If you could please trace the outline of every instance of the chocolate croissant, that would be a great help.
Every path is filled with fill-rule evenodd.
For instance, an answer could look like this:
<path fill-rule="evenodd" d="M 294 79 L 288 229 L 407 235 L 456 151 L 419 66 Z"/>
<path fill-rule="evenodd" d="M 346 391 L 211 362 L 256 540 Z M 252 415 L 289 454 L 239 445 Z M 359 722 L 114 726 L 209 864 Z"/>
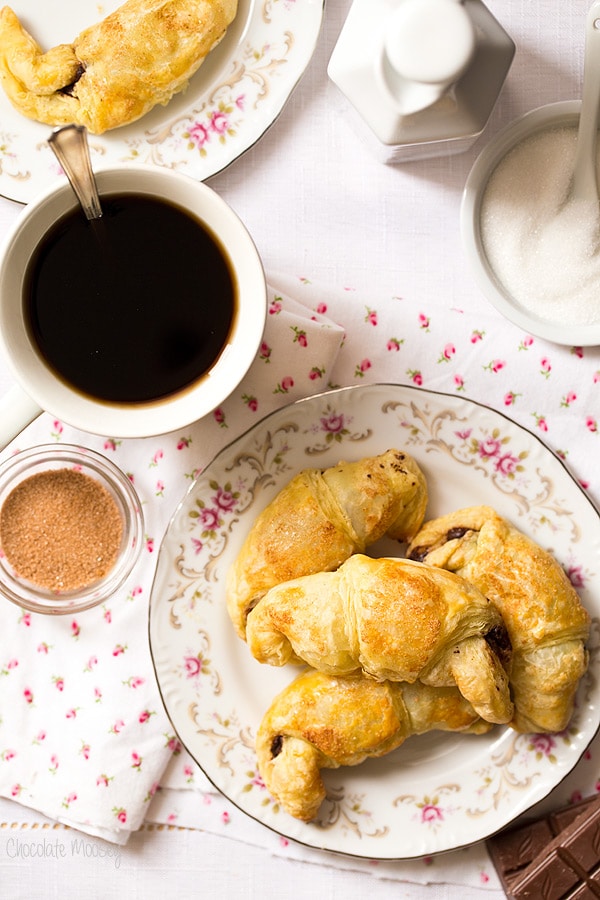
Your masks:
<path fill-rule="evenodd" d="M 415 562 L 394 558 L 373 559 L 358 553 L 347 560 L 337 571 L 300 577 L 272 588 L 249 614 L 247 622 L 247 643 L 257 661 L 277 666 L 302 661 L 327 674 L 346 675 L 361 671 L 374 679 L 413 683 L 417 681 L 434 686 L 455 686 L 485 721 L 506 724 L 513 716 L 506 669 L 510 661 L 510 647 L 505 627 L 497 609 L 474 587 L 456 575 Z"/>
<path fill-rule="evenodd" d="M 425 478 L 417 464 L 408 454 L 392 448 L 380 455 L 355 462 L 342 462 L 328 469 L 307 469 L 296 475 L 258 516 L 228 574 L 226 590 L 228 611 L 239 635 L 244 639 L 247 614 L 268 589 L 279 583 L 302 575 L 335 569 L 354 552 L 360 552 L 385 535 L 405 543 L 416 533 L 424 520 L 428 496 Z"/>
<path fill-rule="evenodd" d="M 326 794 L 320 769 L 357 765 L 370 757 L 380 757 L 400 746 L 409 736 L 436 730 L 481 734 L 493 727 L 479 718 L 471 706 L 455 688 L 436 688 L 417 683 L 413 685 L 374 681 L 360 676 L 337 677 L 309 670 L 297 678 L 274 699 L 258 729 L 256 744 L 259 771 L 268 790 L 287 812 L 298 819 L 309 821 L 315 817 Z"/>
<path fill-rule="evenodd" d="M 70 44 L 62 44 L 44 52 L 22 25 L 13 10 L 6 6 L 0 12 L 0 81 L 12 105 L 26 117 L 55 126 L 76 122 L 96 134 L 139 119 L 157 104 L 166 104 L 172 96 L 183 89 L 209 53 L 222 38 L 237 12 L 237 0 L 128 0 L 123 5 L 98 23 L 86 29 Z"/>
<path fill-rule="evenodd" d="M 476 586 L 497 605 L 506 625 L 513 649 L 510 684 L 516 711 L 510 724 L 519 732 L 559 732 L 565 729 L 571 717 L 578 683 L 589 663 L 585 643 L 589 635 L 590 618 L 564 571 L 554 557 L 486 505 L 463 509 L 427 522 L 408 548 L 409 558 L 456 572 Z"/>

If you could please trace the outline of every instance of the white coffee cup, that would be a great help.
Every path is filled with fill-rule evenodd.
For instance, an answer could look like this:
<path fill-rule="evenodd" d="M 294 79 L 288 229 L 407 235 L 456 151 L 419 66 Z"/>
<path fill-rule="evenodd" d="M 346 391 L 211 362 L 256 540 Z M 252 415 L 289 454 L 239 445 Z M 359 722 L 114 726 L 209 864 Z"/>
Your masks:
<path fill-rule="evenodd" d="M 225 252 L 236 289 L 236 310 L 226 345 L 210 369 L 190 385 L 165 397 L 139 403 L 120 403 L 98 400 L 79 391 L 57 376 L 44 359 L 27 326 L 24 297 L 28 264 L 35 249 L 56 220 L 78 204 L 67 178 L 61 177 L 23 210 L 0 248 L 0 351 L 18 384 L 0 401 L 0 445 L 4 446 L 44 409 L 60 420 L 84 431 L 124 438 L 149 436 L 179 429 L 203 417 L 218 407 L 240 383 L 253 361 L 260 346 L 266 318 L 267 300 L 264 270 L 254 242 L 238 216 L 218 194 L 206 185 L 180 173 L 152 165 L 125 164 L 97 170 L 96 177 L 99 193 L 150 195 L 180 207 L 199 220 L 217 239 Z"/>

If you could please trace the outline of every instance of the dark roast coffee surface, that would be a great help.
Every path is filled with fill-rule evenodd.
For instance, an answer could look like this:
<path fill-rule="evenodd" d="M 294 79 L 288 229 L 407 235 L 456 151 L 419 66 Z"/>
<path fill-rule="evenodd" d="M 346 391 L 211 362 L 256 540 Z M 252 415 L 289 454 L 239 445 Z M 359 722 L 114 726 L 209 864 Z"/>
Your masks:
<path fill-rule="evenodd" d="M 45 237 L 29 265 L 26 287 L 27 319 L 33 338 L 48 363 L 62 379 L 83 393 L 102 400 L 127 403 L 143 402 L 170 395 L 196 382 L 215 362 L 227 341 L 235 314 L 237 291 L 227 256 L 216 238 L 198 220 L 181 209 L 157 198 L 124 194 L 102 196 L 103 218 L 88 223 L 78 208 L 59 220 Z"/>

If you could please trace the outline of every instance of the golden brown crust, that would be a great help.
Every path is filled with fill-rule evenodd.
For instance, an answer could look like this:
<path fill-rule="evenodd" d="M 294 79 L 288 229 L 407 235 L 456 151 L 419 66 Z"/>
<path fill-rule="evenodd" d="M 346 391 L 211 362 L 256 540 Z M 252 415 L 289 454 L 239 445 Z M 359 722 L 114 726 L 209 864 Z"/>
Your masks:
<path fill-rule="evenodd" d="M 250 650 L 258 661 L 278 666 L 300 660 L 323 672 L 335 675 L 347 675 L 361 670 L 375 679 L 414 683 L 417 679 L 435 686 L 459 685 L 482 717 L 495 722 L 509 722 L 513 712 L 508 689 L 508 681 L 500 657 L 491 651 L 485 636 L 504 627 L 497 609 L 475 588 L 454 574 L 406 560 L 394 558 L 374 559 L 355 553 L 335 572 L 323 572 L 298 578 L 274 587 L 262 598 L 247 617 L 247 640 Z"/>
<path fill-rule="evenodd" d="M 240 637 L 244 638 L 247 613 L 269 587 L 295 577 L 304 570 L 313 571 L 328 570 L 341 564 L 353 551 L 354 543 L 347 531 L 338 529 L 325 514 L 312 487 L 316 476 L 311 470 L 296 476 L 258 516 L 227 576 L 227 603 L 230 616 Z"/>
<path fill-rule="evenodd" d="M 392 449 L 378 456 L 338 465 L 325 470 L 307 469 L 296 475 L 258 516 L 228 574 L 227 583 L 227 603 L 229 614 L 240 637 L 244 638 L 247 614 L 269 588 L 302 575 L 334 570 L 354 552 L 363 550 L 387 533 L 392 538 L 405 541 L 418 530 L 424 519 L 427 502 L 427 488 L 424 476 L 417 464 L 408 454 Z"/>
<path fill-rule="evenodd" d="M 466 508 L 427 522 L 409 545 L 408 555 L 432 565 L 454 571 L 474 584 L 497 605 L 506 624 L 513 648 L 513 661 L 510 679 L 516 708 L 512 726 L 519 731 L 562 731 L 567 725 L 572 713 L 574 698 L 579 680 L 586 670 L 588 661 L 585 643 L 589 635 L 590 618 L 565 573 L 554 557 L 487 506 Z"/>
<path fill-rule="evenodd" d="M 359 676 L 340 678 L 309 670 L 298 677 L 275 698 L 265 715 L 258 730 L 256 745 L 259 770 L 268 790 L 292 816 L 308 821 L 315 817 L 326 793 L 319 769 L 358 765 L 369 757 L 381 757 L 401 745 L 409 736 L 435 730 L 482 733 L 491 727 L 479 718 L 469 703 L 453 688 L 435 688 L 422 685 L 402 685 L 375 681 Z"/>
<path fill-rule="evenodd" d="M 81 124 L 96 134 L 139 119 L 157 104 L 166 104 L 174 94 L 184 89 L 207 55 L 220 40 L 237 13 L 237 0 L 129 0 L 98 23 L 85 30 L 70 44 L 62 44 L 44 53 L 34 39 L 22 26 L 12 9 L 5 7 L 0 11 L 0 82 L 15 108 L 28 117 L 55 126 L 71 123 Z"/>

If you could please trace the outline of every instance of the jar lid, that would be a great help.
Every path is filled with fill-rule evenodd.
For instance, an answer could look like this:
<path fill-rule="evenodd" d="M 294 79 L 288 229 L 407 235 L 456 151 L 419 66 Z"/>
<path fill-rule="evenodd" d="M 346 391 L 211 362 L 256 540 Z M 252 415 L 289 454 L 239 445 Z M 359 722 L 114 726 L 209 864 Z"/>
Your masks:
<path fill-rule="evenodd" d="M 390 65 L 403 79 L 421 84 L 446 85 L 455 81 L 466 69 L 474 53 L 476 41 L 473 23 L 463 5 L 457 0 L 403 0 L 386 23 L 385 51 Z"/>

